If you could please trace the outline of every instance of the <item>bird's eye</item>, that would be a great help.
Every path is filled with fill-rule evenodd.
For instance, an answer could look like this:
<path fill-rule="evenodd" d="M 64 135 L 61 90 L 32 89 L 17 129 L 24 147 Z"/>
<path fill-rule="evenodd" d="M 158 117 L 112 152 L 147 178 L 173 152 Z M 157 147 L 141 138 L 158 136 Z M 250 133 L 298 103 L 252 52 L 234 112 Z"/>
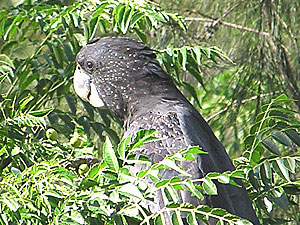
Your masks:
<path fill-rule="evenodd" d="M 94 66 L 93 62 L 89 61 L 87 61 L 86 64 L 87 69 L 91 70 L 91 68 L 92 70 Z"/>

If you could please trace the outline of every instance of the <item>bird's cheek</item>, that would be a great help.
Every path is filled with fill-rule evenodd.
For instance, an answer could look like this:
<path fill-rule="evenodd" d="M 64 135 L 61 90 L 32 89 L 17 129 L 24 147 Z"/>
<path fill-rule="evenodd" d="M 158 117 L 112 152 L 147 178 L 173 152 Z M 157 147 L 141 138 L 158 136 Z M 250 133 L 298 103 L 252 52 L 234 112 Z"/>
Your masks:
<path fill-rule="evenodd" d="M 79 97 L 83 99 L 84 101 L 88 101 L 88 98 L 90 94 L 90 88 L 91 90 L 90 83 L 90 78 L 88 74 L 87 74 L 81 69 L 80 69 L 78 65 L 77 67 L 74 74 L 74 87 L 75 91 Z"/>
<path fill-rule="evenodd" d="M 92 106 L 97 107 L 101 107 L 105 106 L 104 102 L 102 100 L 99 96 L 98 92 L 95 85 L 93 84 L 95 83 L 91 83 L 91 92 L 89 98 L 89 102 Z"/>

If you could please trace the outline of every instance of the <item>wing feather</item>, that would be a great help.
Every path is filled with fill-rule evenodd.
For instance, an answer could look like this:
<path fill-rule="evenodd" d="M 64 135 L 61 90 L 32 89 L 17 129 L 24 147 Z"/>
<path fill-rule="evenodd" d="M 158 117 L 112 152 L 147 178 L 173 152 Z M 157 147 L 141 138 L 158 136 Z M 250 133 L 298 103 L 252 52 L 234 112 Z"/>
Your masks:
<path fill-rule="evenodd" d="M 197 160 L 200 171 L 205 175 L 210 172 L 218 172 L 231 171 L 235 169 L 230 159 L 223 146 L 215 136 L 213 132 L 207 123 L 199 113 L 192 107 L 185 107 L 177 106 L 177 110 L 181 126 L 184 133 L 186 145 L 191 145 L 193 146 L 198 145 L 205 151 L 209 153 L 206 155 L 199 155 Z M 255 224 L 260 224 L 253 209 L 252 205 L 245 189 L 240 179 L 236 179 L 234 181 L 243 187 L 237 187 L 227 184 L 223 184 L 217 183 L 218 191 L 218 195 L 214 196 L 210 196 L 209 200 L 212 207 L 218 207 L 223 208 L 232 213 L 249 220 Z"/>

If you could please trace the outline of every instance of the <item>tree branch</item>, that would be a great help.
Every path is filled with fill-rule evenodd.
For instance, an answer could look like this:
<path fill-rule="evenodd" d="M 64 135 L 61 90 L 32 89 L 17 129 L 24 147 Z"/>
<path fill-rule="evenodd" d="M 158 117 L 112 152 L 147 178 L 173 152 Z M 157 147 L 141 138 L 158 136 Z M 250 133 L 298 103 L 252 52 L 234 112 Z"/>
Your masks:
<path fill-rule="evenodd" d="M 265 36 L 270 36 L 270 34 L 266 32 L 261 32 L 261 31 L 246 27 L 239 25 L 226 22 L 222 21 L 219 21 L 219 25 L 220 24 L 233 28 L 237 29 L 254 33 Z M 216 20 L 211 19 L 201 18 L 189 17 L 184 19 L 187 21 L 193 21 L 208 22 L 212 22 Z"/>
<path fill-rule="evenodd" d="M 245 99 L 241 101 L 236 100 L 228 106 L 225 108 L 214 114 L 205 120 L 207 120 L 207 122 L 208 122 L 217 116 L 225 112 L 231 108 L 231 107 L 236 106 L 239 104 L 244 104 L 251 101 L 256 100 L 259 98 L 262 98 L 276 94 L 279 94 L 280 92 L 281 91 L 277 91 L 275 92 L 262 94 L 257 96 L 254 96 L 248 99 Z"/>

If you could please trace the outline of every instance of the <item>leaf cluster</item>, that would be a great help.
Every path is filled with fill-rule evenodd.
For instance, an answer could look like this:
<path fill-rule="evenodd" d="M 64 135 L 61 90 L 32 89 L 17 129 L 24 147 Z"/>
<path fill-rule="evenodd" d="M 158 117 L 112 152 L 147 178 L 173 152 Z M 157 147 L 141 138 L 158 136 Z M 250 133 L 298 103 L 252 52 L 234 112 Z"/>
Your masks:
<path fill-rule="evenodd" d="M 85 173 L 81 175 L 76 172 L 64 168 L 62 163 L 64 159 L 56 156 L 51 161 L 38 163 L 28 168 L 22 172 L 17 169 L 13 169 L 11 174 L 7 175 L 0 183 L 1 189 L 1 224 L 10 224 L 18 221 L 27 224 L 31 223 L 40 224 L 142 224 L 162 224 L 167 214 L 171 214 L 173 224 L 182 223 L 185 219 L 191 224 L 196 224 L 200 221 L 207 221 L 212 218 L 224 224 L 249 224 L 248 222 L 228 213 L 221 209 L 211 209 L 205 205 L 196 207 L 186 203 L 180 203 L 178 195 L 180 191 L 189 191 L 200 199 L 204 198 L 202 192 L 208 195 L 216 195 L 217 191 L 214 180 L 224 183 L 235 183 L 230 179 L 241 175 L 236 172 L 222 174 L 212 173 L 203 178 L 194 180 L 189 178 L 189 174 L 176 165 L 177 161 L 194 159 L 192 155 L 205 153 L 195 147 L 180 151 L 173 155 L 168 156 L 159 163 L 152 165 L 145 156 L 135 160 L 135 151 L 144 144 L 158 140 L 154 137 L 155 131 L 151 130 L 140 130 L 132 142 L 130 136 L 122 140 L 115 151 L 108 137 L 104 145 L 103 160 L 93 166 Z M 151 212 L 148 206 L 155 203 L 154 199 L 158 192 L 162 192 L 168 200 L 167 205 L 161 210 L 157 212 Z M 168 180 L 160 180 L 160 169 L 176 170 L 181 175 Z M 130 172 L 130 167 L 135 167 L 144 164 L 149 165 L 148 169 L 135 175 Z"/>
<path fill-rule="evenodd" d="M 181 224 L 185 219 L 190 224 L 197 224 L 199 219 L 205 222 L 212 217 L 221 224 L 248 224 L 220 209 L 211 209 L 206 206 L 195 207 L 179 201 L 178 191 L 185 190 L 202 199 L 204 195 L 217 195 L 216 181 L 227 184 L 235 185 L 231 178 L 245 178 L 246 185 L 261 222 L 266 224 L 299 223 L 299 118 L 294 109 L 294 102 L 285 95 L 273 96 L 285 92 L 281 75 L 291 79 L 291 74 L 282 74 L 276 64 L 284 59 L 284 51 L 276 41 L 285 40 L 284 32 L 269 30 L 276 38 L 261 39 L 235 48 L 233 56 L 241 56 L 236 52 L 245 49 L 244 65 L 241 61 L 214 77 L 215 73 L 209 74 L 221 60 L 232 61 L 217 47 L 205 47 L 199 44 L 197 33 L 202 33 L 189 24 L 176 12 L 161 9 L 157 4 L 147 1 L 75 1 L 67 6 L 60 1 L 24 1 L 16 6 L 0 10 L 0 186 L 0 218 L 1 224 L 139 224 L 163 224 L 166 213 L 171 213 L 173 224 Z M 193 154 L 203 154 L 198 148 L 190 148 L 168 156 L 157 164 L 151 165 L 146 156 L 135 157 L 135 152 L 149 141 L 155 141 L 155 131 L 140 131 L 134 138 L 127 137 L 120 142 L 119 136 L 122 124 L 105 109 L 95 109 L 77 97 L 71 86 L 76 54 L 92 37 L 105 36 L 112 33 L 140 39 L 151 47 L 156 46 L 157 59 L 171 76 L 178 87 L 185 91 L 196 107 L 202 104 L 204 114 L 212 116 L 210 122 L 224 142 L 236 149 L 235 155 L 244 155 L 235 161 L 239 170 L 221 174 L 213 173 L 194 181 L 176 162 L 183 160 L 193 160 Z M 285 8 L 292 16 L 297 10 L 291 11 L 290 3 L 284 3 L 274 11 L 274 3 L 251 1 L 246 12 L 251 13 L 249 21 L 258 21 L 255 15 L 260 9 L 267 10 L 258 17 L 260 21 L 268 20 L 263 15 L 280 10 L 273 23 L 282 28 L 280 18 Z M 103 160 L 92 168 L 81 167 L 82 172 L 64 168 L 66 162 L 82 155 L 100 156 Z M 146 206 L 154 201 L 157 192 L 162 192 L 169 203 L 159 212 L 150 212 Z M 160 169 L 174 170 L 181 175 L 168 180 L 160 180 Z M 135 175 L 128 168 L 143 166 L 145 170 Z M 210 5 L 217 8 L 229 4 L 224 0 L 224 4 L 217 1 Z M 299 17 L 295 16 L 290 23 L 293 27 Z M 229 34 L 231 40 L 235 40 L 230 33 L 222 32 L 222 38 Z M 191 36 L 195 42 L 181 40 Z M 226 43 L 222 42 L 212 42 L 211 46 Z M 225 52 L 231 52 L 232 45 Z M 221 115 L 230 115 L 223 119 Z"/>

